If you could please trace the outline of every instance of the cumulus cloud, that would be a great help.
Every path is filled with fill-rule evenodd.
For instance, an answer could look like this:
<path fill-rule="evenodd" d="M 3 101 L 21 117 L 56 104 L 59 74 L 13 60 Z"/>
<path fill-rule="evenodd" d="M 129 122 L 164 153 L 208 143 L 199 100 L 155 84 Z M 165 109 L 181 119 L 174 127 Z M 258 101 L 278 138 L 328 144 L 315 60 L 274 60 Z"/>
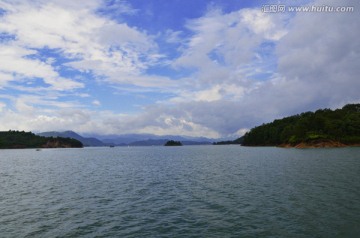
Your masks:
<path fill-rule="evenodd" d="M 0 25 L 1 38 L 0 47 L 0 85 L 3 95 L 8 95 L 8 100 L 2 103 L 2 112 L 1 119 L 3 128 L 43 130 L 48 128 L 59 129 L 64 128 L 80 130 L 102 128 L 104 133 L 112 130 L 100 125 L 103 120 L 90 117 L 79 117 L 75 120 L 76 113 L 66 114 L 58 114 L 66 109 L 71 108 L 76 111 L 81 110 L 84 106 L 77 99 L 71 100 L 75 96 L 81 98 L 85 95 L 89 95 L 86 90 L 91 84 L 90 80 L 96 79 L 99 84 L 130 85 L 147 88 L 168 88 L 172 86 L 171 80 L 163 76 L 147 75 L 143 72 L 150 66 L 157 63 L 163 56 L 157 52 L 157 46 L 152 37 L 137 29 L 110 19 L 104 15 L 100 14 L 102 7 L 106 6 L 108 10 L 120 9 L 122 13 L 135 14 L 136 12 L 128 3 L 119 1 L 108 3 L 103 1 L 93 0 L 84 2 L 74 1 L 45 1 L 41 0 L 33 1 L 5 1 L 0 1 L 0 7 L 2 11 Z M 75 72 L 89 74 L 89 77 L 67 77 L 69 69 Z M 89 105 L 101 106 L 99 100 L 89 100 Z M 106 121 L 108 113 L 102 113 Z M 48 55 L 56 55 L 57 60 Z M 98 112 L 86 112 L 94 115 Z M 94 123 L 88 120 L 100 121 Z M 62 94 L 56 93 L 61 90 Z"/>
<path fill-rule="evenodd" d="M 24 80 L 30 80 L 34 78 L 41 78 L 55 90 L 66 90 L 83 87 L 83 84 L 66 78 L 61 77 L 53 68 L 52 66 L 47 63 L 40 61 L 36 59 L 30 59 L 25 57 L 35 55 L 36 51 L 23 48 L 15 45 L 9 44 L 4 45 L 0 45 L 0 72 L 4 80 L 9 82 L 9 81 L 17 79 L 21 81 Z"/>
<path fill-rule="evenodd" d="M 97 9 L 101 6 L 101 2 L 92 0 L 81 6 L 73 1 L 34 1 L 30 2 L 24 1 L 16 3 L 3 3 L 1 7 L 6 11 L 0 23 L 0 31 L 15 36 L 15 40 L 10 42 L 20 50 L 27 51 L 31 48 L 33 56 L 40 52 L 33 51 L 44 49 L 53 49 L 71 61 L 63 65 L 85 72 L 90 72 L 113 83 L 122 84 L 131 84 L 143 86 L 144 82 L 159 87 L 169 84 L 169 79 L 162 77 L 149 77 L 143 73 L 149 66 L 157 62 L 162 56 L 157 53 L 157 46 L 152 37 L 141 31 L 131 27 L 124 23 L 119 23 L 96 14 Z M 40 62 L 35 59 L 27 59 L 26 63 L 44 67 L 47 62 Z M 24 53 L 17 58 L 19 67 L 24 61 Z M 48 82 L 58 85 L 57 81 L 52 78 Z M 65 85 L 70 83 L 64 79 L 60 79 Z M 13 72 L 19 72 L 17 67 Z M 45 75 L 40 75 L 46 80 Z M 116 3 L 117 7 L 121 3 Z M 46 67 L 51 67 L 48 63 Z"/>
<path fill-rule="evenodd" d="M 359 74 L 360 55 L 359 36 L 359 15 L 354 13 L 299 13 L 294 16 L 287 16 L 282 19 L 274 18 L 272 22 L 283 21 L 282 25 L 278 26 L 270 21 L 271 17 L 265 16 L 254 10 L 244 10 L 228 15 L 219 13 L 208 15 L 189 23 L 189 27 L 194 31 L 194 36 L 188 40 L 188 44 L 183 53 L 173 64 L 177 67 L 192 67 L 197 69 L 187 82 L 193 85 L 180 93 L 181 97 L 173 98 L 174 105 L 158 105 L 156 116 L 162 113 L 168 118 L 180 118 L 222 135 L 234 135 L 245 132 L 249 128 L 274 119 L 310 110 L 327 107 L 333 108 L 340 107 L 347 103 L 360 101 L 358 90 L 360 86 L 360 82 L 357 78 Z M 263 65 L 257 63 L 256 59 L 258 46 L 270 41 L 274 43 L 271 50 L 274 55 L 275 65 L 270 71 L 269 75 L 259 80 L 253 77 L 255 70 L 262 71 Z M 231 96 L 230 91 L 226 94 L 226 86 L 233 85 L 239 88 L 239 97 Z M 360 7 L 359 3 L 355 1 L 346 1 L 341 4 L 354 6 L 356 9 Z M 316 1 L 311 4 L 323 5 L 324 3 L 338 5 L 336 1 Z M 144 120 L 153 121 L 151 114 L 145 113 L 139 116 Z M 236 30 L 232 29 L 235 23 L 230 20 L 233 15 L 237 15 Z M 217 54 L 217 60 L 211 59 L 211 54 L 214 50 Z M 165 122 L 158 128 L 166 128 Z M 260 58 L 265 56 L 260 53 Z M 247 75 L 244 71 L 250 71 Z M 222 24 L 227 21 L 228 25 Z M 218 61 L 223 59 L 222 64 Z"/>
<path fill-rule="evenodd" d="M 192 93 L 200 96 L 210 92 L 219 92 L 217 99 L 230 98 L 238 99 L 245 91 L 250 91 L 255 85 L 244 71 L 248 70 L 252 72 L 258 71 L 259 73 L 263 71 L 262 67 L 267 67 L 257 51 L 261 49 L 263 43 L 278 41 L 286 32 L 281 16 L 262 13 L 259 9 L 243 9 L 238 11 L 225 14 L 218 10 L 213 9 L 203 17 L 188 22 L 187 27 L 194 33 L 187 43 L 182 49 L 182 55 L 172 63 L 173 67 L 178 68 L 192 68 L 196 72 L 187 79 L 189 85 L 191 85 Z M 230 85 L 234 90 L 229 90 Z"/>
<path fill-rule="evenodd" d="M 360 87 L 360 82 L 357 78 L 360 72 L 358 65 L 360 64 L 360 42 L 357 40 L 360 36 L 360 32 L 354 29 L 359 29 L 360 25 L 360 15 L 355 13 L 335 13 L 331 14 L 321 13 L 317 13 L 307 14 L 306 17 L 297 17 L 292 21 L 291 26 L 292 32 L 283 38 L 278 47 L 279 63 L 279 71 L 289 82 L 294 81 L 294 86 L 297 85 L 296 81 L 300 81 L 304 89 L 303 94 L 307 95 L 313 99 L 314 106 L 340 106 L 347 102 L 356 101 L 360 99 L 357 91 Z M 360 7 L 359 2 L 349 0 L 341 2 L 344 5 L 354 6 L 356 10 Z M 331 4 L 335 6 L 339 4 L 337 1 L 316 1 L 317 5 Z M 308 39 L 305 41 L 300 39 Z"/>

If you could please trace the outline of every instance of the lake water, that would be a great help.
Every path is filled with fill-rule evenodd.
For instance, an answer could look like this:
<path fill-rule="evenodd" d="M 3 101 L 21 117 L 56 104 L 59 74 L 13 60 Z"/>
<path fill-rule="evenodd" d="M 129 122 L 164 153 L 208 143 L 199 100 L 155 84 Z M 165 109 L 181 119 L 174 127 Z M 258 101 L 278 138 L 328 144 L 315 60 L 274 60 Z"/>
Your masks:
<path fill-rule="evenodd" d="M 235 146 L 185 146 L 181 147 L 136 147 L 61 149 L 49 149 L 0 150 L 0 237 L 263 237 L 360 237 L 360 148 L 322 149 L 287 149 L 266 147 L 254 148 Z"/>

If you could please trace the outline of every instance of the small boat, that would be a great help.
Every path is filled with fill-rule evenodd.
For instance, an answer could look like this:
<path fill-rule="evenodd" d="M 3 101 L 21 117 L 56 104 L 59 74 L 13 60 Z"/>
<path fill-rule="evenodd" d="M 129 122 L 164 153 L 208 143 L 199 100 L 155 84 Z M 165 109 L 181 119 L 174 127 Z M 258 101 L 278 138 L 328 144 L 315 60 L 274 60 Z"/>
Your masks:
<path fill-rule="evenodd" d="M 111 148 L 112 148 L 116 147 L 113 145 L 108 146 Z"/>
<path fill-rule="evenodd" d="M 41 151 L 41 149 L 39 148 L 37 148 L 36 151 Z"/>

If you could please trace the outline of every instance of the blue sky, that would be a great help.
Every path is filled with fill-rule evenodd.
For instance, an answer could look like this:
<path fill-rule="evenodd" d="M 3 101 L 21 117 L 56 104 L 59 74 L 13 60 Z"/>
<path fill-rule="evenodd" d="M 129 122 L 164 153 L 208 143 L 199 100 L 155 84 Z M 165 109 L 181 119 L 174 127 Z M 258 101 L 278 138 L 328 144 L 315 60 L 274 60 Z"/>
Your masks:
<path fill-rule="evenodd" d="M 71 130 L 84 134 L 90 133 L 103 134 L 151 133 L 161 135 L 181 135 L 214 137 L 237 137 L 256 125 L 296 113 L 327 107 L 334 108 L 360 101 L 359 65 L 360 61 L 359 3 L 354 0 L 274 1 L 289 6 L 322 5 L 337 6 L 354 6 L 354 13 L 265 13 L 260 10 L 271 1 L 251 0 L 212 1 L 198 0 L 89 0 L 85 1 L 63 0 L 0 0 L 0 130 L 24 130 L 28 131 Z"/>

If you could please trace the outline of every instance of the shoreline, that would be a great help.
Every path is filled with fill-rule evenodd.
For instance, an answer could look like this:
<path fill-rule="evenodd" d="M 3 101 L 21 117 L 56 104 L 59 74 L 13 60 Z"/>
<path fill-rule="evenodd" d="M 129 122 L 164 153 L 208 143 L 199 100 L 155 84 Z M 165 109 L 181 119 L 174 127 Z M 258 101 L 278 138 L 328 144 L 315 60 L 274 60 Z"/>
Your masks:
<path fill-rule="evenodd" d="M 338 141 L 334 141 L 330 140 L 332 141 L 321 141 L 305 142 L 301 142 L 297 144 L 290 144 L 288 143 L 279 145 L 276 147 L 285 148 L 295 148 L 299 149 L 314 148 L 336 148 L 355 147 L 359 147 L 360 145 L 360 143 L 350 144 L 345 144 Z"/>
<path fill-rule="evenodd" d="M 339 141 L 331 140 L 314 140 L 316 141 L 304 142 L 300 142 L 295 144 L 289 143 L 284 143 L 277 145 L 243 145 L 241 146 L 254 147 L 269 147 L 288 148 L 304 149 L 311 148 L 336 148 L 355 147 L 360 147 L 360 143 L 345 144 Z"/>

